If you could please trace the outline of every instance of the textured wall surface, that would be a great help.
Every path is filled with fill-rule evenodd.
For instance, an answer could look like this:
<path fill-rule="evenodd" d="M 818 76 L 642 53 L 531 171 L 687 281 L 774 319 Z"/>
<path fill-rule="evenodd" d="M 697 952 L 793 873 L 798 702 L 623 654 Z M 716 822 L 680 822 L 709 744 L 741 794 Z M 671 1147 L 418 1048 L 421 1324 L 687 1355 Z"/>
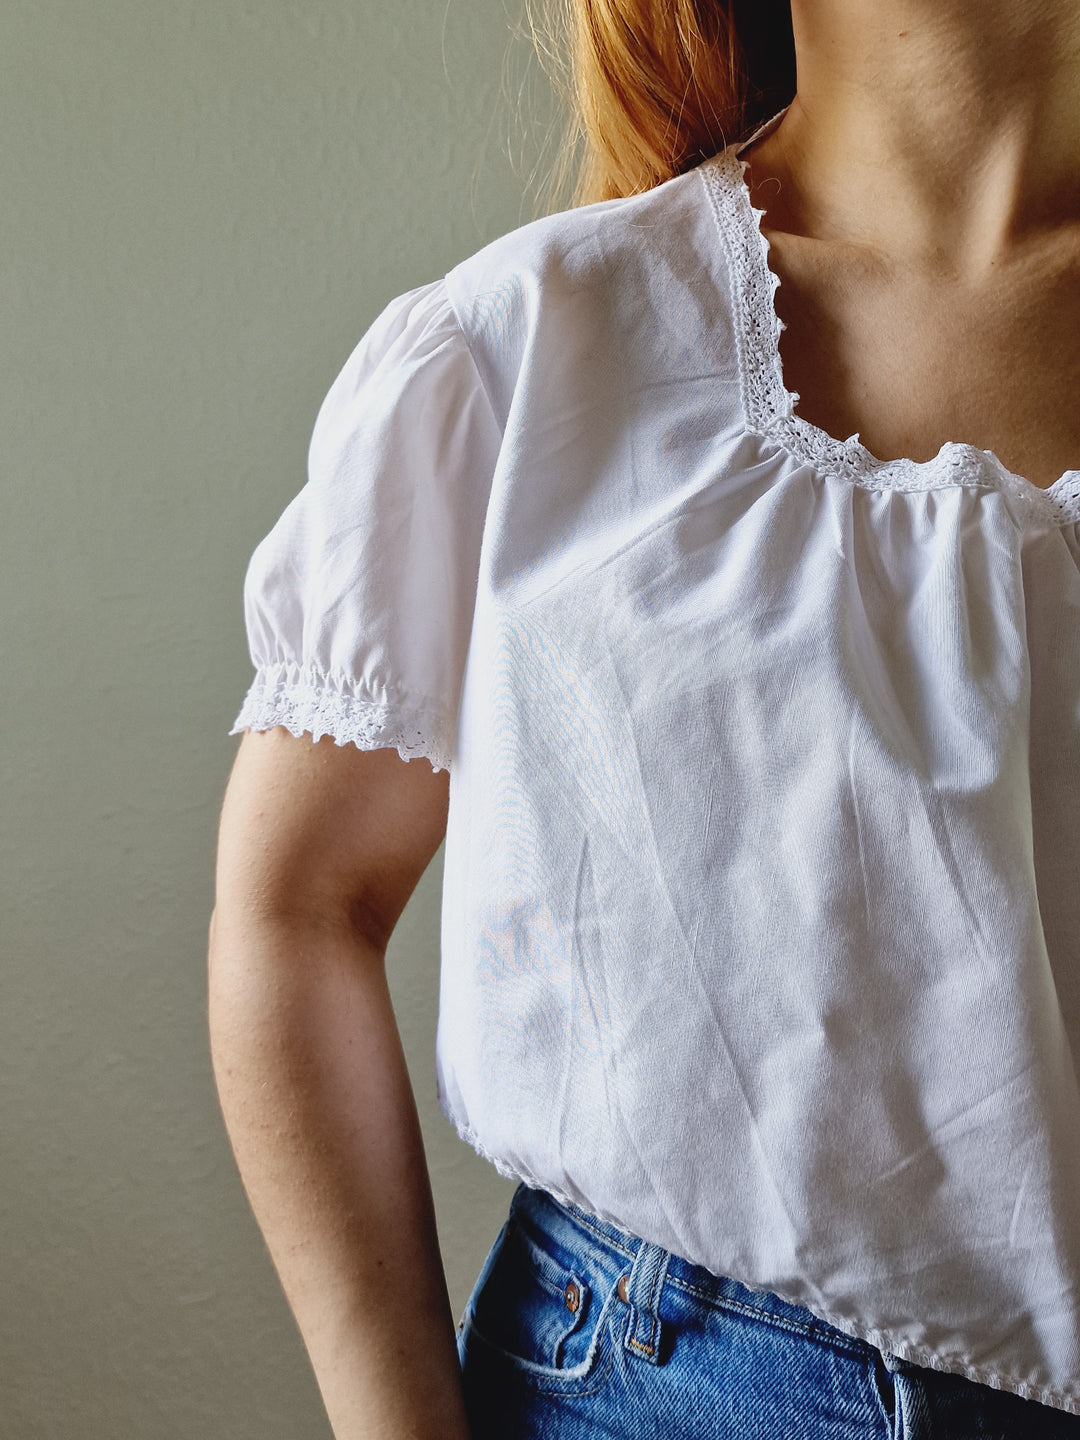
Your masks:
<path fill-rule="evenodd" d="M 388 298 L 425 281 L 533 213 L 523 178 L 536 133 L 517 142 L 525 158 L 515 171 L 505 153 L 525 51 L 502 0 L 262 0 L 99 0 L 6 0 L 0 63 L 0 321 L 2 325 L 0 599 L 4 657 L 0 901 L 4 985 L 0 1016 L 0 1218 L 4 1247 L 0 1345 L 0 1431 L 6 1440 L 116 1439 L 297 1440 L 329 1434 L 303 1351 L 241 1190 L 215 1102 L 205 1030 L 205 948 L 217 808 L 235 745 L 226 735 L 250 676 L 239 601 L 248 553 L 300 484 L 317 404 L 352 347 Z M 425 1124 L 453 1303 L 459 1307 L 505 1210 L 510 1188 L 459 1142 L 435 1110 L 433 1057 L 439 879 L 435 863 L 392 941 L 391 978 Z"/>

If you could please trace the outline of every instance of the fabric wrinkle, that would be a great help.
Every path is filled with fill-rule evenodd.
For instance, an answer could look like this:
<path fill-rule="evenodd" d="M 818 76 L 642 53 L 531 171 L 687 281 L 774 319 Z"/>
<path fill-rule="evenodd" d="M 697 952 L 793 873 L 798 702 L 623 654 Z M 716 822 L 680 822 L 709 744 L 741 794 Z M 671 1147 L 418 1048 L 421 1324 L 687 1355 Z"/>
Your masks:
<path fill-rule="evenodd" d="M 612 1104 L 611 1081 L 610 1015 L 606 999 L 604 955 L 594 946 L 580 946 L 575 950 L 576 958 L 573 974 L 579 986 L 589 1018 L 593 1047 L 599 1056 L 598 1073 L 602 1086 L 605 1122 L 610 1125 L 616 1124 L 616 1107 Z M 604 935 L 602 912 L 597 900 L 589 859 L 588 831 L 584 830 L 582 836 L 577 867 L 577 883 L 575 889 L 574 930 L 580 937 L 593 932 L 602 942 Z M 589 921 L 583 924 L 582 896 L 587 884 L 590 903 L 588 907 Z M 598 1008 L 597 990 L 604 992 L 603 1014 Z M 575 1005 L 573 1013 L 580 1014 L 580 1005 Z"/>

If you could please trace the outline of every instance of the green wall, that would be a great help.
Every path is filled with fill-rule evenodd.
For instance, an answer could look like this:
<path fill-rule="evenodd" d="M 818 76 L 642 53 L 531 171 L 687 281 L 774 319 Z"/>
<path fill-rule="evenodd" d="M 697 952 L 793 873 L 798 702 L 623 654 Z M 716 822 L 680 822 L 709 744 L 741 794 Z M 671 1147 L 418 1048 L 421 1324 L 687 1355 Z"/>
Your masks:
<path fill-rule="evenodd" d="M 250 676 L 241 612 L 241 577 L 250 551 L 301 483 L 314 413 L 337 370 L 381 306 L 533 215 L 525 179 L 542 135 L 543 89 L 502 1 L 176 0 L 154 6 L 127 0 L 6 0 L 0 54 L 0 321 L 2 325 L 0 599 L 4 659 L 0 934 L 4 981 L 0 1012 L 0 1226 L 4 1244 L 0 1345 L 0 1432 L 6 1439 L 301 1440 L 329 1434 L 299 1339 L 240 1188 L 212 1089 L 205 1021 L 205 949 L 217 809 L 236 742 L 226 736 Z M 435 1108 L 433 1059 L 439 883 L 436 861 L 402 921 L 390 955 L 391 978 L 423 1115 L 453 1303 L 460 1309 L 512 1190 L 458 1141 Z M 523 76 L 539 97 L 530 134 L 515 128 L 516 95 Z"/>

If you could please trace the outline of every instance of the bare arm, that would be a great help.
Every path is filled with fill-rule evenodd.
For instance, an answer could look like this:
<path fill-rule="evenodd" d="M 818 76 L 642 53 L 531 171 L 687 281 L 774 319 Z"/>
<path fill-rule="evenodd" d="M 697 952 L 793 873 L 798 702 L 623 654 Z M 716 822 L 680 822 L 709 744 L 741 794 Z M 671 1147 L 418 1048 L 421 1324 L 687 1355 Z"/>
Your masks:
<path fill-rule="evenodd" d="M 467 1435 L 453 1331 L 417 1117 L 385 979 L 384 954 L 391 930 L 445 832 L 448 777 L 422 761 L 402 762 L 393 750 L 365 752 L 278 731 L 244 736 L 226 796 L 221 825 L 217 899 L 210 940 L 210 1024 L 213 1061 L 225 1120 L 248 1195 L 307 1346 L 337 1440 L 464 1440 Z"/>

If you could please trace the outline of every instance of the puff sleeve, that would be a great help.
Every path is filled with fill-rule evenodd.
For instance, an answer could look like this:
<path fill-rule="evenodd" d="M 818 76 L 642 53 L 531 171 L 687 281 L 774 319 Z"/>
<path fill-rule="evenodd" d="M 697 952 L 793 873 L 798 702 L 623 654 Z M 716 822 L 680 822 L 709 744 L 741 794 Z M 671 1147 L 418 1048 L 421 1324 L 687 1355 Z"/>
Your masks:
<path fill-rule="evenodd" d="M 405 759 L 423 754 L 436 769 L 449 769 L 453 751 L 458 699 L 470 635 L 485 514 L 502 435 L 447 294 L 444 280 L 396 298 L 379 316 L 345 364 L 319 410 L 310 445 L 307 483 L 252 555 L 244 584 L 245 620 L 256 675 L 231 733 L 283 726 L 294 734 L 331 735 L 339 745 L 352 742 L 363 749 L 395 747 Z"/>

